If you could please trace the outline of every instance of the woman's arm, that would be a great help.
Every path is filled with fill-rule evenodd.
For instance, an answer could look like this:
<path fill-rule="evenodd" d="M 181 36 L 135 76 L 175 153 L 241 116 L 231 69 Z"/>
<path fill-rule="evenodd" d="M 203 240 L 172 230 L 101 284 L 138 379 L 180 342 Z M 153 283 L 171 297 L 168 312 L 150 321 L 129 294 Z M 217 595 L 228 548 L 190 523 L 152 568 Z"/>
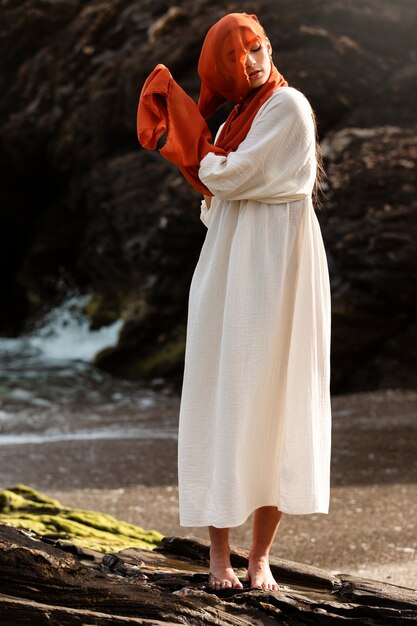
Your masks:
<path fill-rule="evenodd" d="M 210 196 L 204 196 L 205 204 L 206 202 L 207 209 L 210 209 L 211 203 L 211 201 L 212 197 Z"/>
<path fill-rule="evenodd" d="M 299 193 L 310 193 L 314 183 L 315 169 L 311 167 L 315 156 L 315 130 L 310 103 L 302 93 L 293 88 L 279 88 L 263 106 L 255 119 L 247 136 L 237 149 L 226 156 L 220 156 L 213 153 L 207 154 L 200 163 L 199 177 L 206 187 L 217 197 L 228 200 L 259 200 L 272 199 Z"/>

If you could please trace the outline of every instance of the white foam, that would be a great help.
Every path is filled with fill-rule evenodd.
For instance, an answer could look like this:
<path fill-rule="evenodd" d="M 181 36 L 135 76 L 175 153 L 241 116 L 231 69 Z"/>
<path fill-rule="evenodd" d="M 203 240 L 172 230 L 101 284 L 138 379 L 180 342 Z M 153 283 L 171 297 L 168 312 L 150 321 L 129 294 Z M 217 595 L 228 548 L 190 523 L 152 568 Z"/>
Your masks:
<path fill-rule="evenodd" d="M 105 440 L 113 439 L 115 440 L 136 439 L 147 440 L 170 439 L 176 440 L 178 436 L 177 429 L 170 428 L 140 428 L 120 429 L 103 429 L 87 431 L 61 432 L 27 433 L 0 435 L 0 446 L 4 446 L 28 444 L 40 444 L 70 441 Z"/>
<path fill-rule="evenodd" d="M 85 308 L 91 298 L 91 294 L 84 296 L 72 296 L 45 316 L 41 327 L 26 336 L 16 339 L 0 338 L 0 355 L 20 359 L 40 359 L 44 361 L 68 361 L 79 360 L 91 363 L 97 353 L 103 349 L 117 344 L 123 321 L 119 320 L 108 326 L 95 330 L 90 329 L 90 322 L 85 312 Z"/>
<path fill-rule="evenodd" d="M 121 319 L 108 326 L 95 330 L 90 330 L 88 317 L 84 313 L 85 308 L 92 296 L 76 296 L 67 300 L 58 308 L 50 312 L 45 319 L 44 324 L 38 331 L 30 336 L 30 344 L 41 352 L 47 359 L 61 359 L 91 361 L 98 352 L 107 347 L 113 346 L 117 343 L 120 329 L 123 323 Z"/>
<path fill-rule="evenodd" d="M 0 422 L 6 422 L 10 420 L 13 416 L 12 414 L 2 410 L 0 410 Z"/>

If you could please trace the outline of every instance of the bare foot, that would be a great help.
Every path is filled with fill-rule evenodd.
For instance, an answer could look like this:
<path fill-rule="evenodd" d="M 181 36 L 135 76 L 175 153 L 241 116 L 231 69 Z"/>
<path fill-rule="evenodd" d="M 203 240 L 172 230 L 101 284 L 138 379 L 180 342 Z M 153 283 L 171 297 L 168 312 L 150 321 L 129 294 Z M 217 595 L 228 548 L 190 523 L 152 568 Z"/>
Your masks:
<path fill-rule="evenodd" d="M 279 589 L 279 585 L 274 578 L 270 569 L 268 557 L 266 556 L 254 558 L 249 557 L 249 564 L 245 580 L 249 581 L 252 588 L 260 588 L 267 590 L 275 591 Z"/>
<path fill-rule="evenodd" d="M 208 584 L 210 588 L 215 589 L 236 588 L 240 589 L 244 587 L 235 574 L 230 562 L 230 558 L 220 555 L 217 556 L 210 551 L 210 571 Z"/>

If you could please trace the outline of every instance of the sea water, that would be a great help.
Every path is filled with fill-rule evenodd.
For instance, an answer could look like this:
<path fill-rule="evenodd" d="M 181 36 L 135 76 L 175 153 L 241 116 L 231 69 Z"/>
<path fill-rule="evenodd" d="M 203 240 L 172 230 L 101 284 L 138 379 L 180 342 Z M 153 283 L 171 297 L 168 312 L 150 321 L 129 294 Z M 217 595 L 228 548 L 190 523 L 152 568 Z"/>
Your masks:
<path fill-rule="evenodd" d="M 84 312 L 90 296 L 75 295 L 68 298 L 57 308 L 50 312 L 36 330 L 18 338 L 0 338 L 0 445 L 9 445 L 21 443 L 42 443 L 67 440 L 121 438 L 175 438 L 177 433 L 176 412 L 172 409 L 176 401 L 162 385 L 163 381 L 155 381 L 153 386 L 117 379 L 93 366 L 94 357 L 100 350 L 116 345 L 123 322 L 119 320 L 109 326 L 94 330 L 90 330 L 88 318 Z"/>

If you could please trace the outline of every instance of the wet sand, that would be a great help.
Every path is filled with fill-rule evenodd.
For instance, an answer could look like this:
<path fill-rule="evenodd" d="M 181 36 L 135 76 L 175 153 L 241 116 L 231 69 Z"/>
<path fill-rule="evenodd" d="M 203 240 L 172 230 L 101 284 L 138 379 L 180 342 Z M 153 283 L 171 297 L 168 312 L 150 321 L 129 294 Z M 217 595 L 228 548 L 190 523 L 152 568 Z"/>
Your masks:
<path fill-rule="evenodd" d="M 332 482 L 330 511 L 328 515 L 284 516 L 272 551 L 274 555 L 323 567 L 333 572 L 350 573 L 410 587 L 417 588 L 417 537 L 415 520 L 417 515 L 417 391 L 387 390 L 370 393 L 337 396 L 332 399 L 333 415 Z M 144 441 L 139 439 L 95 439 L 0 446 L 0 479 L 2 488 L 24 483 L 57 498 L 65 505 L 104 511 L 126 521 L 148 528 L 154 528 L 167 535 L 191 535 L 208 539 L 207 528 L 185 528 L 179 526 L 176 458 L 177 444 L 175 439 L 169 437 Z M 233 545 L 249 547 L 251 527 L 251 517 L 244 525 L 231 530 L 230 540 Z"/>

